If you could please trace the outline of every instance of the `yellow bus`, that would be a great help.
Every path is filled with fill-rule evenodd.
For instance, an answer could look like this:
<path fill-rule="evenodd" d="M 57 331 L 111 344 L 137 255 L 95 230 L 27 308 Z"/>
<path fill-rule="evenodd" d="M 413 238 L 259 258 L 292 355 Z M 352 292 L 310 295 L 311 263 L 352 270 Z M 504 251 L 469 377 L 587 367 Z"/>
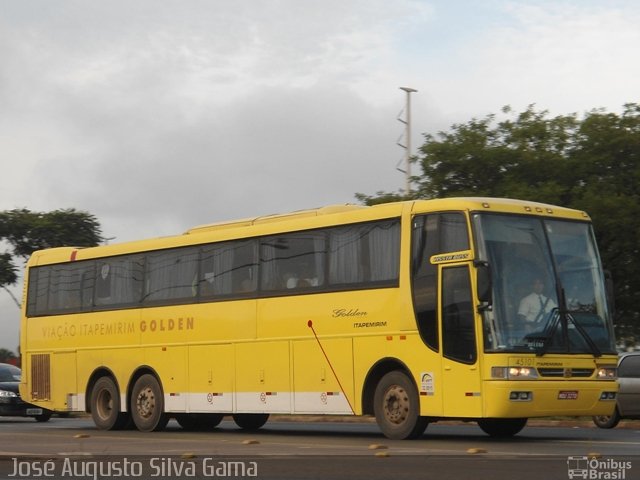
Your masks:
<path fill-rule="evenodd" d="M 589 217 L 585 212 L 525 201 L 483 198 L 455 198 L 383 204 L 371 207 L 343 205 L 196 227 L 178 236 L 80 249 L 63 247 L 35 252 L 28 262 L 21 325 L 21 350 L 23 357 L 22 397 L 29 402 L 57 412 L 90 412 L 98 429 L 118 429 L 133 424 L 141 431 L 161 431 L 172 417 L 185 429 L 214 428 L 228 415 L 243 429 L 259 429 L 271 414 L 374 415 L 383 434 L 394 440 L 421 436 L 429 423 L 445 419 L 473 420 L 492 437 L 518 434 L 530 417 L 607 415 L 613 412 L 616 395 L 616 352 L 604 278 Z"/>

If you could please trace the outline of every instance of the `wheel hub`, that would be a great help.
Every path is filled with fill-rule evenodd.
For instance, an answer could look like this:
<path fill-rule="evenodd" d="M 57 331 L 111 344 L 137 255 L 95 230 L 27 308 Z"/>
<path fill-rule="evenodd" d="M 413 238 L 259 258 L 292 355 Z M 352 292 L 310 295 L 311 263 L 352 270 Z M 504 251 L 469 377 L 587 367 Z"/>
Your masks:
<path fill-rule="evenodd" d="M 392 423 L 397 424 L 401 424 L 407 419 L 409 411 L 410 403 L 407 392 L 400 386 L 396 385 L 388 389 L 384 397 L 384 413 L 387 420 Z"/>
<path fill-rule="evenodd" d="M 151 388 L 147 387 L 147 388 L 142 389 L 138 395 L 136 404 L 138 413 L 141 417 L 145 418 L 149 418 L 153 413 L 155 409 L 155 397 L 153 392 Z"/>
<path fill-rule="evenodd" d="M 113 410 L 113 399 L 109 392 L 105 391 L 100 391 L 96 404 L 97 410 L 98 415 L 103 419 L 108 418 Z"/>

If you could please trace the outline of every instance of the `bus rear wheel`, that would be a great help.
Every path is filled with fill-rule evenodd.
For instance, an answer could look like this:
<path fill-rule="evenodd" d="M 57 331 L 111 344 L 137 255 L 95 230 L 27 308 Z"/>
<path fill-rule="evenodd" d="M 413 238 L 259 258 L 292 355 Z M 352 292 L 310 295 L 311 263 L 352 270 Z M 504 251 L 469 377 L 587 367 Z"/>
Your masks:
<path fill-rule="evenodd" d="M 134 423 L 138 430 L 147 432 L 163 430 L 170 418 L 164 412 L 164 399 L 162 390 L 156 378 L 152 375 L 148 374 L 144 374 L 135 382 L 131 396 L 131 412 Z"/>
<path fill-rule="evenodd" d="M 263 426 L 267 422 L 269 418 L 269 414 L 234 414 L 233 419 L 236 425 L 245 430 L 257 430 Z"/>
<path fill-rule="evenodd" d="M 50 411 L 45 410 L 42 414 L 34 416 L 34 419 L 38 422 L 45 422 L 49 421 L 52 416 L 52 412 Z"/>
<path fill-rule="evenodd" d="M 497 418 L 486 418 L 477 420 L 478 425 L 484 432 L 493 437 L 500 438 L 512 437 L 521 431 L 525 426 L 528 419 L 526 418 L 501 419 Z"/>
<path fill-rule="evenodd" d="M 398 371 L 393 371 L 384 375 L 376 387 L 374 395 L 374 412 L 378 426 L 386 437 L 392 439 L 412 439 L 421 436 L 424 432 L 428 424 L 428 418 L 420 416 L 419 395 L 413 383 L 405 373 Z"/>
<path fill-rule="evenodd" d="M 98 429 L 105 430 L 115 430 L 123 428 L 126 424 L 129 418 L 127 414 L 120 411 L 120 394 L 116 385 L 113 379 L 109 377 L 101 377 L 96 381 L 91 394 L 91 412 L 94 423 Z"/>
<path fill-rule="evenodd" d="M 223 418 L 223 414 L 193 413 L 191 414 L 176 414 L 175 417 L 177 422 L 183 429 L 193 431 L 204 431 L 212 429 L 219 425 Z"/>

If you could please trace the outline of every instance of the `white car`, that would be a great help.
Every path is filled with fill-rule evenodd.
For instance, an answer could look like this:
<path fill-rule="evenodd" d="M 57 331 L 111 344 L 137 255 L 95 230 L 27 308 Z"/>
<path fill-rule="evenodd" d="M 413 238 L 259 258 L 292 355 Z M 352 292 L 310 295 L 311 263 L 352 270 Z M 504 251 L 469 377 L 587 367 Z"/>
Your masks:
<path fill-rule="evenodd" d="M 597 416 L 593 417 L 593 421 L 598 427 L 608 429 L 613 428 L 618 425 L 621 419 L 640 419 L 640 352 L 634 352 L 621 355 L 618 364 L 618 377 L 619 389 L 615 411 L 612 416 Z"/>

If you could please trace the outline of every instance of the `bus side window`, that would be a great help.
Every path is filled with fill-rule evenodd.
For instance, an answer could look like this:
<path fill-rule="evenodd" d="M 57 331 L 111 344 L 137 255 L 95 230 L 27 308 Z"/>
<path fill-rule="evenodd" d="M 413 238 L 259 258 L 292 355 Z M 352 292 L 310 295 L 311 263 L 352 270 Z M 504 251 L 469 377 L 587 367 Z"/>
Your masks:
<path fill-rule="evenodd" d="M 80 274 L 80 284 L 81 306 L 83 311 L 88 311 L 92 309 L 93 305 L 93 295 L 95 279 L 95 262 L 89 260 L 84 267 Z"/>
<path fill-rule="evenodd" d="M 474 316 L 471 299 L 471 289 L 468 266 L 452 267 L 443 269 L 442 302 L 442 323 L 443 353 L 445 357 L 467 364 L 475 364 L 477 353 L 475 339 Z"/>
<path fill-rule="evenodd" d="M 47 296 L 50 268 L 47 266 L 43 266 L 39 267 L 31 267 L 29 270 L 29 278 L 28 276 L 29 285 L 27 311 L 27 316 L 35 316 L 44 314 L 47 309 Z"/>
<path fill-rule="evenodd" d="M 110 258 L 97 262 L 96 269 L 95 296 L 95 305 L 99 307 L 113 307 L 136 306 L 141 301 L 144 272 L 144 256 L 140 254 Z"/>
<path fill-rule="evenodd" d="M 111 297 L 111 287 L 110 264 L 106 262 L 98 262 L 97 275 L 96 277 L 95 288 L 96 305 L 103 305 L 108 304 Z"/>
<path fill-rule="evenodd" d="M 257 286 L 256 269 L 256 242 L 252 240 L 244 240 L 210 245 L 203 247 L 199 282 L 201 297 L 205 300 L 217 297 L 242 296 L 247 293 L 254 292 Z"/>
<path fill-rule="evenodd" d="M 329 230 L 328 284 L 335 287 L 346 286 L 352 287 L 359 286 L 393 284 L 397 282 L 399 277 L 400 233 L 399 221 L 394 219 L 377 222 L 333 228 Z"/>
<path fill-rule="evenodd" d="M 412 274 L 414 307 L 418 329 L 424 342 L 434 350 L 439 351 L 439 336 L 437 314 L 438 266 L 430 262 L 431 257 L 438 254 L 467 250 L 469 246 L 469 241 L 466 218 L 462 213 L 452 212 L 450 213 L 440 213 L 418 216 L 414 218 L 412 245 Z"/>
<path fill-rule="evenodd" d="M 288 234 L 276 237 L 268 237 L 262 240 L 260 264 L 261 268 L 261 289 L 265 291 L 288 291 L 292 289 L 307 289 L 320 287 L 324 285 L 324 270 L 326 255 L 326 236 L 323 231 L 317 232 L 303 232 Z"/>
<path fill-rule="evenodd" d="M 92 308 L 93 299 L 94 261 L 84 261 L 80 262 L 60 265 L 50 265 L 31 268 L 29 276 L 28 309 L 28 315 L 33 316 L 50 314 L 54 313 L 88 311 Z"/>
<path fill-rule="evenodd" d="M 164 302 L 174 300 L 185 300 L 192 299 L 197 296 L 197 276 L 199 257 L 198 248 L 181 248 L 147 254 L 146 265 L 146 287 L 145 302 Z"/>
<path fill-rule="evenodd" d="M 412 254 L 412 274 L 414 307 L 418 329 L 422 339 L 427 345 L 435 351 L 439 351 L 439 332 L 437 318 L 437 293 L 438 287 L 437 266 L 432 264 L 428 259 L 433 255 L 437 254 L 439 250 L 438 215 L 420 216 L 414 220 Z"/>

